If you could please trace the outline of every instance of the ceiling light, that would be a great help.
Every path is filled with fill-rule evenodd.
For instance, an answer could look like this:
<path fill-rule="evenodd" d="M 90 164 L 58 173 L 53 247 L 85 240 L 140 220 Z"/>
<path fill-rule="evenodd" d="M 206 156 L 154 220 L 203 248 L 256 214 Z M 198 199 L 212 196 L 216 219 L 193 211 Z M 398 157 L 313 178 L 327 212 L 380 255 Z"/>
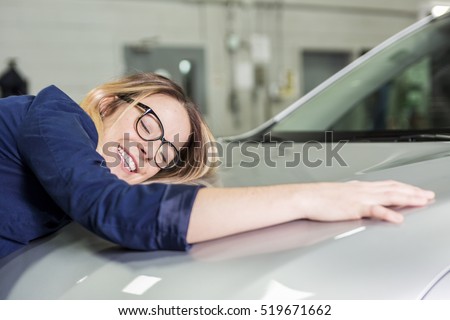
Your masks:
<path fill-rule="evenodd" d="M 441 16 L 445 14 L 450 11 L 450 6 L 448 5 L 436 5 L 432 7 L 431 12 L 431 13 L 433 17 L 437 17 Z"/>

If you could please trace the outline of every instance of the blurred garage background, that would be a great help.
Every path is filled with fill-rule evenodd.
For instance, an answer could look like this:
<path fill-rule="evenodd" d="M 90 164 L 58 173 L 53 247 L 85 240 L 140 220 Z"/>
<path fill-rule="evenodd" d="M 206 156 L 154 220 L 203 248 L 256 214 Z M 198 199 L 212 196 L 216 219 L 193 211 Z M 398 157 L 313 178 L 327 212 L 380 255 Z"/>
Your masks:
<path fill-rule="evenodd" d="M 376 45 L 428 13 L 431 7 L 437 3 L 420 0 L 385 0 L 371 1 L 349 0 L 85 0 L 0 0 L 0 69 L 6 68 L 9 60 L 14 57 L 19 72 L 28 81 L 28 92 L 32 94 L 51 84 L 57 85 L 78 102 L 91 88 L 125 74 L 143 71 L 152 71 L 166 75 L 181 84 L 199 106 L 215 134 L 220 136 L 241 133 L 259 124 L 284 108 L 332 74 Z"/>

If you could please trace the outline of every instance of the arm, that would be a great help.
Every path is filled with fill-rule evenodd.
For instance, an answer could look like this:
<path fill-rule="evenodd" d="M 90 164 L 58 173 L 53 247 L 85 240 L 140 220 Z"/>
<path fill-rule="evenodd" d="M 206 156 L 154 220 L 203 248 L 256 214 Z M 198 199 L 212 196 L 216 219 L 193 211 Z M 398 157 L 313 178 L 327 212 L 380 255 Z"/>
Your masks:
<path fill-rule="evenodd" d="M 416 187 L 393 181 L 377 182 L 318 183 L 283 185 L 263 187 L 237 188 L 212 188 L 200 190 L 194 204 L 188 229 L 187 239 L 188 243 L 194 243 L 295 220 L 300 219 L 309 219 L 321 221 L 332 221 L 358 219 L 365 217 L 374 218 L 396 223 L 402 222 L 403 218 L 401 214 L 389 208 L 391 206 L 423 206 L 435 197 L 433 192 L 420 189 Z"/>
<path fill-rule="evenodd" d="M 49 88 L 38 94 L 30 106 L 17 135 L 17 144 L 22 160 L 31 170 L 47 193 L 68 216 L 96 234 L 124 247 L 145 250 L 170 249 L 182 250 L 187 248 L 186 237 L 187 227 L 192 206 L 199 187 L 195 186 L 158 184 L 144 185 L 129 185 L 112 174 L 102 163 L 103 159 L 96 151 L 97 133 L 93 122 L 75 103 L 55 88 Z"/>

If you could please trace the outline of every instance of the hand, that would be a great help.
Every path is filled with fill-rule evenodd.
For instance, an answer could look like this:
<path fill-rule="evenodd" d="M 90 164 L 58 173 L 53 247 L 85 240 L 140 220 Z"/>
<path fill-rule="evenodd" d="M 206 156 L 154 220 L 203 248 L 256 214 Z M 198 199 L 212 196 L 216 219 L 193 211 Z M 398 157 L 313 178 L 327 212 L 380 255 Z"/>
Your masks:
<path fill-rule="evenodd" d="M 321 221 L 333 221 L 358 219 L 366 217 L 379 219 L 395 223 L 399 223 L 403 221 L 403 215 L 393 209 L 393 207 L 418 206 L 423 206 L 429 203 L 435 196 L 433 192 L 421 189 L 417 187 L 395 181 L 364 182 L 356 181 L 342 183 L 322 183 L 303 185 L 300 188 L 298 196 L 299 209 L 303 214 L 304 218 Z"/>

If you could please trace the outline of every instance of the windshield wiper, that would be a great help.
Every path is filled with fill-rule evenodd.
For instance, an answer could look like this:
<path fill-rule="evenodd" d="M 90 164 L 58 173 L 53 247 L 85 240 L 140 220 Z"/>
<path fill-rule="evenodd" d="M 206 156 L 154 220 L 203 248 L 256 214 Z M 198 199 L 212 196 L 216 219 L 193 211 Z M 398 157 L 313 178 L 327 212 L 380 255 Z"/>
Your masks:
<path fill-rule="evenodd" d="M 347 141 L 350 142 L 405 142 L 450 141 L 450 133 L 447 133 L 448 130 L 437 130 L 434 132 L 395 131 L 333 131 L 319 132 L 315 131 L 308 132 L 304 131 L 290 132 L 279 132 L 258 137 L 254 137 L 256 141 L 261 141 L 268 142 L 268 139 L 273 142 L 287 141 L 304 142 L 312 141 L 327 142 Z"/>
<path fill-rule="evenodd" d="M 396 141 L 402 142 L 404 141 L 408 142 L 421 141 L 450 141 L 450 135 L 448 134 L 432 134 L 425 133 L 421 134 L 415 134 L 399 136 Z"/>
<path fill-rule="evenodd" d="M 363 141 L 370 142 L 418 142 L 423 141 L 421 142 L 432 141 L 450 141 L 450 134 L 428 133 L 419 133 L 415 134 L 413 133 L 411 134 L 395 134 L 373 135 L 359 136 L 349 137 L 349 141 L 358 142 L 365 142 Z"/>

